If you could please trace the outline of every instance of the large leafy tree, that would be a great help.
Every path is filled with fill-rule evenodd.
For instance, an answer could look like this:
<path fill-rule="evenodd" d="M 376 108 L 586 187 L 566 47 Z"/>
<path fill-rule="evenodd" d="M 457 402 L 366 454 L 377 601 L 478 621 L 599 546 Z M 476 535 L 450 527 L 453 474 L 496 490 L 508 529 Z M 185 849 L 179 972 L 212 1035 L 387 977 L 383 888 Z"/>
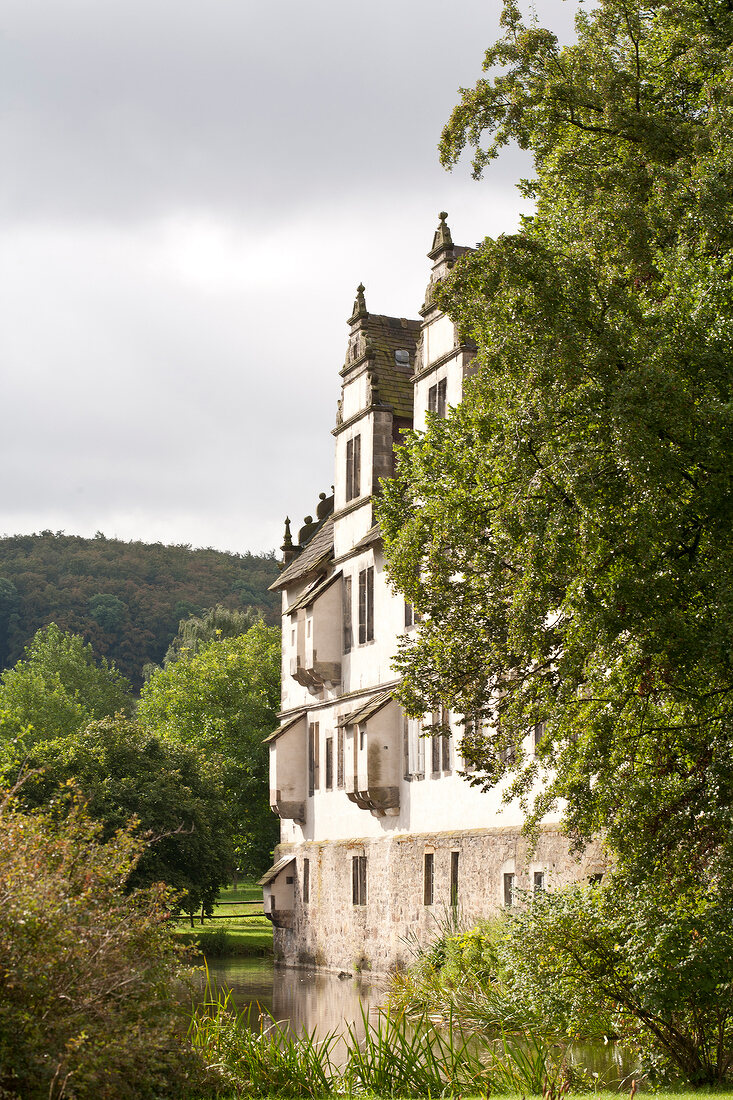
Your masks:
<path fill-rule="evenodd" d="M 244 634 L 205 645 L 197 653 L 183 656 L 151 676 L 142 691 L 138 714 L 142 726 L 164 739 L 197 747 L 207 760 L 219 770 L 228 796 L 240 870 L 254 875 L 265 870 L 278 835 L 278 822 L 269 809 L 268 755 L 262 739 L 276 726 L 280 695 L 280 631 L 259 621 Z"/>
<path fill-rule="evenodd" d="M 129 714 L 132 706 L 131 684 L 104 658 L 97 662 L 91 645 L 86 643 L 80 636 L 61 631 L 55 623 L 37 632 L 25 651 L 25 656 L 11 669 L 5 671 L 0 678 L 0 711 L 3 737 L 23 735 L 25 743 L 62 737 L 77 732 L 91 721 L 120 713 Z"/>
<path fill-rule="evenodd" d="M 177 893 L 172 907 L 191 916 L 202 909 L 210 915 L 221 887 L 229 881 L 234 857 L 230 811 L 220 777 L 192 746 L 168 742 L 143 731 L 136 723 L 119 716 L 98 721 L 71 735 L 37 743 L 20 761 L 17 757 L 5 763 L 4 770 L 11 781 L 20 772 L 25 777 L 16 797 L 24 809 L 52 808 L 63 817 L 82 796 L 89 816 L 101 825 L 102 840 L 110 839 L 134 822 L 140 835 L 148 841 L 130 875 L 128 890 L 163 882 Z"/>
<path fill-rule="evenodd" d="M 403 700 L 415 715 L 433 710 L 440 700 L 470 716 L 463 747 L 487 786 L 512 771 L 512 793 L 528 795 L 539 771 L 546 781 L 533 806 L 538 818 L 555 798 L 567 798 L 566 821 L 581 839 L 604 828 L 620 862 L 640 871 L 655 861 L 698 872 L 731 837 L 730 808 L 733 801 L 733 557 L 731 552 L 733 448 L 733 283 L 733 10 L 727 0 L 605 0 L 577 18 L 577 43 L 561 48 L 550 31 L 523 23 L 514 0 L 504 0 L 502 39 L 486 53 L 486 76 L 464 94 L 443 134 L 441 156 L 449 166 L 472 144 L 477 176 L 510 140 L 533 153 L 536 178 L 522 185 L 537 203 L 517 234 L 489 240 L 456 266 L 440 292 L 441 303 L 478 347 L 477 372 L 460 406 L 407 442 L 380 510 L 391 577 L 425 617 L 418 638 L 399 653 Z"/>

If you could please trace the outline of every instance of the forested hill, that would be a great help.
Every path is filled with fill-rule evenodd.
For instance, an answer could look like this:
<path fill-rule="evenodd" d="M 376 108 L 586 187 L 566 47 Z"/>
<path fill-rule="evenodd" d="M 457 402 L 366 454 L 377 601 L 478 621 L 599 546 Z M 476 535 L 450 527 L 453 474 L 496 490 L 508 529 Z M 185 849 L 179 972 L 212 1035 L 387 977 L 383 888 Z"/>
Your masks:
<path fill-rule="evenodd" d="M 250 607 L 261 610 L 268 622 L 275 622 L 276 596 L 266 591 L 279 572 L 272 555 L 233 554 L 207 549 L 119 541 L 99 535 L 92 539 L 45 532 L 38 534 L 0 539 L 0 666 L 14 665 L 36 630 L 53 621 L 62 629 L 81 634 L 91 643 L 98 656 L 106 656 L 139 687 L 144 664 L 151 662 L 160 663 L 181 619 L 220 603 L 232 609 Z"/>

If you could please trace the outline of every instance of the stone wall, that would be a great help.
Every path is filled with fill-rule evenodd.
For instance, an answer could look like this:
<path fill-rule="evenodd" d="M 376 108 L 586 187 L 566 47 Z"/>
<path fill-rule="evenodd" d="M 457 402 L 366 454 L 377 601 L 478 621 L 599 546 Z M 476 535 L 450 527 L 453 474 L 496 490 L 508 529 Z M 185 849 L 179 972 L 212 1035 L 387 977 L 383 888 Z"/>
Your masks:
<path fill-rule="evenodd" d="M 291 928 L 275 928 L 275 959 L 287 965 L 308 965 L 352 973 L 364 970 L 382 974 L 409 961 L 409 941 L 426 942 L 435 937 L 450 911 L 452 853 L 458 853 L 458 914 L 466 924 L 496 911 L 503 903 L 504 874 L 515 872 L 517 890 L 532 889 L 534 872 L 544 872 L 547 890 L 601 872 L 604 866 L 600 843 L 589 846 L 578 859 L 570 854 L 568 840 L 555 829 L 545 828 L 532 852 L 518 829 L 499 828 L 495 829 L 400 835 L 387 838 L 279 845 L 274 857 L 294 856 L 297 864 L 294 917 Z M 367 898 L 365 906 L 352 904 L 352 858 L 367 856 Z M 432 906 L 424 905 L 424 855 L 434 853 L 434 900 Z M 303 902 L 303 875 L 305 859 L 309 861 L 309 902 Z"/>

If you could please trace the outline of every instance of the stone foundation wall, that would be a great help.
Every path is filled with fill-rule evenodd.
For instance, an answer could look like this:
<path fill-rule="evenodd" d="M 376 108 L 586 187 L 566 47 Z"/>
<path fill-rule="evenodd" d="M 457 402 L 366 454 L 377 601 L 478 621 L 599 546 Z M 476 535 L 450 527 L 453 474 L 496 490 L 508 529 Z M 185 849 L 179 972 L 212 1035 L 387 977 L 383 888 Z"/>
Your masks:
<path fill-rule="evenodd" d="M 570 881 L 585 879 L 604 870 L 604 862 L 600 844 L 590 845 L 579 858 L 571 856 L 567 839 L 554 829 L 546 828 L 531 852 L 518 829 L 488 829 L 479 831 L 402 835 L 387 838 L 279 845 L 274 858 L 289 856 L 296 858 L 295 906 L 291 928 L 275 928 L 275 957 L 284 965 L 307 965 L 351 973 L 366 970 L 382 974 L 409 961 L 408 941 L 428 942 L 437 935 L 451 905 L 451 853 L 458 852 L 458 912 L 464 923 L 494 913 L 503 903 L 504 873 L 515 872 L 517 890 L 532 888 L 534 871 L 544 871 L 546 889 L 552 889 Z M 367 857 L 367 897 L 365 906 L 352 904 L 352 859 L 357 855 Z M 424 905 L 424 857 L 427 851 L 434 854 L 434 905 Z M 305 859 L 309 861 L 309 901 L 303 901 L 303 875 Z"/>

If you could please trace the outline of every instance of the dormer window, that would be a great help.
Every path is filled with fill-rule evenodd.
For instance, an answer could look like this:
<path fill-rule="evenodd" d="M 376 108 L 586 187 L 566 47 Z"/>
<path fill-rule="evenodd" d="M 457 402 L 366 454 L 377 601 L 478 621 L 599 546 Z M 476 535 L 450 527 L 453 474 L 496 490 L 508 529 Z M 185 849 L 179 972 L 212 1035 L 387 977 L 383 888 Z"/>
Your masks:
<path fill-rule="evenodd" d="M 356 435 L 353 439 L 347 441 L 346 448 L 346 502 L 352 500 L 360 495 L 360 468 L 361 464 L 360 445 L 360 435 Z"/>

